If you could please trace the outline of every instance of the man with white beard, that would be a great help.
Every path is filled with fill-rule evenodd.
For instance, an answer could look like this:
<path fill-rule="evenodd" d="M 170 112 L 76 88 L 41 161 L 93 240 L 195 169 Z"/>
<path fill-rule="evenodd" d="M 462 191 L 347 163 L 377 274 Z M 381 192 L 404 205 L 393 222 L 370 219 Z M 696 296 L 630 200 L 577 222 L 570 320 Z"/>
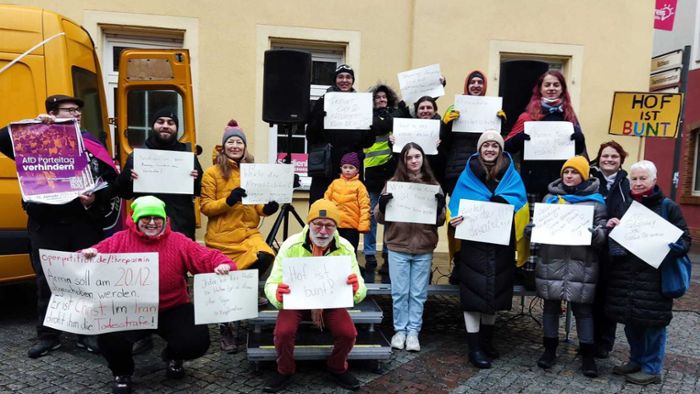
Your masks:
<path fill-rule="evenodd" d="M 283 308 L 283 294 L 288 294 L 295 290 L 283 282 L 283 265 L 286 258 L 321 256 L 350 256 L 352 263 L 352 272 L 347 279 L 347 284 L 352 285 L 355 304 L 361 302 L 366 295 L 367 290 L 361 275 L 353 246 L 346 240 L 338 235 L 337 228 L 340 218 L 340 214 L 335 203 L 321 198 L 311 205 L 307 219 L 308 225 L 300 232 L 289 237 L 280 248 L 265 287 L 266 296 L 279 311 L 274 333 L 274 342 L 277 355 L 277 373 L 265 385 L 264 392 L 277 392 L 286 387 L 295 371 L 294 351 L 297 328 L 301 320 L 311 320 L 318 329 L 328 328 L 334 339 L 334 348 L 327 361 L 327 367 L 337 384 L 348 390 L 357 390 L 361 384 L 348 370 L 347 358 L 355 343 L 357 332 L 353 322 L 346 309 L 287 310 Z"/>

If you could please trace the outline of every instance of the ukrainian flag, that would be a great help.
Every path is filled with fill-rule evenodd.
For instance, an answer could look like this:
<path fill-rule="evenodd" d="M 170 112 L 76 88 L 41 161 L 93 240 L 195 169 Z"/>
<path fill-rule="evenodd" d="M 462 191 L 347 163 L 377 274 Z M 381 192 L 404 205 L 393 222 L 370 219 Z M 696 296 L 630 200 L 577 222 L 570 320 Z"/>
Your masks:
<path fill-rule="evenodd" d="M 452 193 L 448 207 L 450 216 L 454 217 L 458 215 L 459 201 L 463 199 L 482 201 L 489 201 L 495 195 L 500 196 L 510 204 L 514 206 L 514 221 L 517 257 L 516 266 L 520 267 L 525 264 L 529 255 L 529 243 L 524 234 L 524 230 L 530 219 L 529 205 L 527 199 L 525 187 L 520 176 L 515 169 L 512 158 L 508 152 L 503 153 L 509 160 L 509 165 L 502 179 L 493 193 L 488 188 L 471 170 L 470 162 L 477 159 L 478 153 L 474 154 L 468 159 L 464 170 L 461 174 Z"/>

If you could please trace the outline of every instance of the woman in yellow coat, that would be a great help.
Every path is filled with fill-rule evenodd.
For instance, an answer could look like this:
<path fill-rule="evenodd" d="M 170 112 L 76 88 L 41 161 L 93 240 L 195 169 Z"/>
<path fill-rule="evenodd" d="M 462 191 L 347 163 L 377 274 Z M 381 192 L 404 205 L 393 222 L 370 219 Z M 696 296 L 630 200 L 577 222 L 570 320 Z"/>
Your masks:
<path fill-rule="evenodd" d="M 217 249 L 236 262 L 238 269 L 258 269 L 261 277 L 268 269 L 274 259 L 274 252 L 266 243 L 258 228 L 261 217 L 274 214 L 279 209 L 279 204 L 273 201 L 263 205 L 243 205 L 241 201 L 246 194 L 245 190 L 240 187 L 240 163 L 253 163 L 253 158 L 248 154 L 246 136 L 235 120 L 231 120 L 225 128 L 221 146 L 214 158 L 214 165 L 208 168 L 203 174 L 200 204 L 201 212 L 208 217 L 207 230 L 205 236 L 206 247 Z M 236 346 L 229 329 L 226 325 L 222 330 L 221 350 L 233 351 Z"/>

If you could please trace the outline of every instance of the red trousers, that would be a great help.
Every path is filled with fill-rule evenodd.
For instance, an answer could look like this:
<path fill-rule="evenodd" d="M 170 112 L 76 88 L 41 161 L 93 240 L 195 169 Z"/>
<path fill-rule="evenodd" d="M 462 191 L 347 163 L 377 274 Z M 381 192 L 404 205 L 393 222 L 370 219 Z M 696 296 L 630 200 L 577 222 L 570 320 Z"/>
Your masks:
<path fill-rule="evenodd" d="M 325 309 L 323 313 L 324 327 L 330 331 L 334 339 L 334 346 L 331 354 L 327 360 L 327 367 L 330 372 L 338 374 L 345 372 L 348 368 L 347 358 L 355 343 L 357 332 L 354 324 L 346 309 L 339 308 L 337 309 Z M 283 375 L 290 375 L 295 373 L 296 369 L 294 354 L 295 343 L 298 326 L 302 319 L 311 320 L 311 314 L 309 310 L 280 310 L 278 315 L 274 332 L 274 341 L 277 357 L 278 372 Z"/>

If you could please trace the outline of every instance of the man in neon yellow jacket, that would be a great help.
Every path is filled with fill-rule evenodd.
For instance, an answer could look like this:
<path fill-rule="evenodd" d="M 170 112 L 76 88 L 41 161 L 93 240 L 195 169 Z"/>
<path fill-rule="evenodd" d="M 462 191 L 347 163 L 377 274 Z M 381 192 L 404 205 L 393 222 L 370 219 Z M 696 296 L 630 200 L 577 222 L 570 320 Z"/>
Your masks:
<path fill-rule="evenodd" d="M 365 298 L 367 290 L 361 275 L 353 246 L 346 240 L 338 235 L 337 226 L 340 220 L 339 210 L 333 202 L 322 199 L 316 201 L 310 208 L 307 218 L 308 225 L 300 232 L 289 237 L 280 248 L 265 287 L 266 296 L 279 311 L 274 333 L 274 341 L 277 354 L 277 374 L 269 380 L 264 388 L 264 392 L 276 392 L 282 390 L 290 381 L 295 371 L 294 351 L 297 328 L 302 319 L 311 319 L 318 328 L 327 327 L 334 337 L 334 348 L 327 361 L 327 366 L 336 381 L 341 387 L 351 390 L 359 389 L 360 383 L 348 370 L 347 358 L 354 345 L 357 334 L 354 324 L 346 309 L 288 310 L 283 308 L 283 294 L 292 293 L 289 285 L 282 282 L 284 262 L 286 258 L 321 256 L 350 256 L 352 264 L 352 273 L 348 276 L 347 284 L 352 285 L 355 303 L 359 303 Z"/>

